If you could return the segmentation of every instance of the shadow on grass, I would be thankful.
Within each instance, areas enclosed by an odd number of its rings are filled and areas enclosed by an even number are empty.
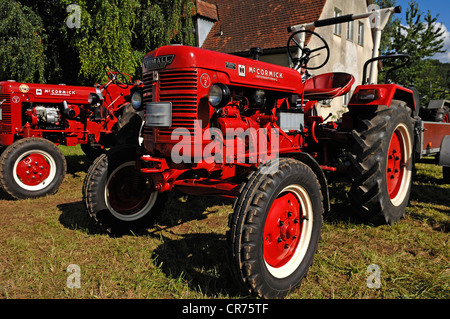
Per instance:
[[[85,155],[66,155],[65,158],[66,158],[67,166],[67,174],[71,174],[77,177],[79,172],[87,172],[87,171],[92,163]]]
[[[225,235],[213,232],[209,233],[185,233],[186,228],[181,232],[171,230],[178,226],[182,226],[190,221],[195,220],[201,221],[216,211],[212,207],[232,204],[232,200],[215,197],[203,197],[187,196],[177,192],[172,192],[161,217],[157,221],[157,226],[140,232],[134,232],[133,236],[147,236],[159,239],[161,243],[153,252],[157,265],[161,264],[160,268],[168,278],[177,279],[181,278],[186,281],[192,290],[212,297],[221,295],[233,297],[246,296],[245,292],[240,291],[239,286],[234,282],[227,259],[228,249]],[[64,227],[75,230],[81,230],[90,235],[103,234],[113,237],[126,236],[125,234],[109,234],[101,228],[90,218],[82,201],[57,205],[61,212],[59,220]],[[172,239],[165,236],[168,232],[176,235],[176,239]]]
[[[161,264],[160,268],[168,278],[174,279],[181,278],[186,281],[192,290],[206,295],[210,297],[248,297],[245,291],[243,291],[234,279],[230,269],[230,263],[227,258],[228,254],[228,247],[225,235],[214,233],[202,233],[198,234],[186,234],[180,239],[171,240],[167,238],[153,253],[156,258],[156,264]]]
[[[76,230],[82,230],[91,235],[98,234],[102,234],[106,233],[103,229],[94,222],[89,215],[82,201],[67,203],[57,205],[57,208],[62,212],[59,218],[59,222],[65,227],[69,229]]]

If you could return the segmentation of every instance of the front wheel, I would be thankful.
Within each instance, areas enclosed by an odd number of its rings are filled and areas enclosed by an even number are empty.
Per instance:
[[[87,209],[91,217],[108,231],[112,233],[123,233],[130,230],[134,231],[148,227],[159,215],[163,208],[166,198],[165,194],[161,194],[155,191],[151,184],[136,168],[136,146],[122,145],[114,148],[97,158],[89,169],[83,184],[83,198]]]
[[[404,216],[409,200],[412,182],[414,127],[409,108],[401,101],[393,101],[390,107],[380,106],[375,110],[353,110],[357,126],[352,132],[354,143],[349,152],[351,163],[350,174],[353,180],[353,184],[349,193],[349,197],[355,210],[363,213],[369,222],[379,223],[383,220],[389,224],[393,224]]]
[[[251,292],[263,298],[282,298],[301,283],[313,261],[314,255],[317,249],[321,231],[323,209],[320,185],[314,173],[308,166],[294,159],[280,159],[263,166],[252,174],[238,199],[236,200],[228,234],[232,269],[238,281]]]
[[[30,137],[19,140],[7,147],[0,157],[0,183],[3,188],[12,198],[16,199],[35,198],[56,193],[64,178],[67,167],[65,157],[57,146],[53,143],[45,139],[41,138]]]

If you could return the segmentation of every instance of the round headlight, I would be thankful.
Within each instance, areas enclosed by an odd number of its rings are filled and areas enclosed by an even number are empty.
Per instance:
[[[140,109],[143,103],[143,100],[142,93],[138,91],[136,91],[132,94],[131,98],[131,102],[134,109],[136,110]]]
[[[100,102],[101,100],[101,99],[98,94],[93,93],[89,93],[88,100],[88,102],[92,105],[94,105]]]
[[[210,87],[208,98],[209,103],[215,108],[220,108],[224,106],[229,102],[231,95],[229,88],[224,84],[220,83],[216,83]]]

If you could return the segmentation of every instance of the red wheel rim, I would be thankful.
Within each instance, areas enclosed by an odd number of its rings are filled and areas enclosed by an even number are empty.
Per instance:
[[[443,118],[443,123],[450,123],[450,119],[448,113],[446,113]]]
[[[300,203],[297,197],[291,192],[287,192],[281,194],[272,204],[265,223],[263,237],[264,242],[263,247],[263,253],[265,261],[272,267],[278,268],[286,264],[292,257],[296,250],[302,234],[302,229],[303,217]]]
[[[37,186],[48,178],[50,174],[51,168],[50,164],[43,155],[35,153],[31,153],[26,156],[17,163],[15,173],[22,183],[28,186]]]
[[[398,195],[403,180],[404,170],[406,164],[405,161],[403,140],[400,132],[396,130],[393,135],[390,143],[387,161],[387,186],[389,195],[392,200]]]
[[[154,202],[153,198],[152,193],[148,188],[146,184],[143,185],[138,179],[139,177],[134,167],[134,162],[130,162],[130,165],[125,164],[115,170],[109,179],[107,184],[108,200],[109,205],[115,215],[120,216],[126,219],[126,216],[132,217],[134,215],[138,215],[144,212],[144,216],[150,209]],[[148,204],[152,201],[151,205]]]

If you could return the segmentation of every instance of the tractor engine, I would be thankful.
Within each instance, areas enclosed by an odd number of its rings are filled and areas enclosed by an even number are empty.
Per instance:
[[[80,134],[85,129],[85,125],[87,113],[83,111],[86,108],[90,108],[89,100],[90,96],[98,96],[100,91],[94,87],[86,87],[46,84],[22,83],[10,80],[0,82],[0,145],[8,146],[15,140],[15,136],[26,137],[36,136],[37,137],[48,137],[51,135],[54,141],[60,143],[64,142],[64,136]],[[74,143],[75,139],[74,137],[71,143]]]
[[[33,108],[37,117],[37,122],[40,124],[55,124],[59,122],[60,122],[61,118],[59,109],[55,107],[48,107],[41,105],[39,105]]]
[[[25,103],[23,107],[25,116],[23,117],[24,124],[27,122],[33,125],[36,125],[44,129],[50,129],[56,126],[64,128],[64,123],[60,122],[64,119],[73,119],[80,115],[80,107],[77,105],[70,105],[64,100],[61,104],[35,104],[31,103],[29,104]]]

